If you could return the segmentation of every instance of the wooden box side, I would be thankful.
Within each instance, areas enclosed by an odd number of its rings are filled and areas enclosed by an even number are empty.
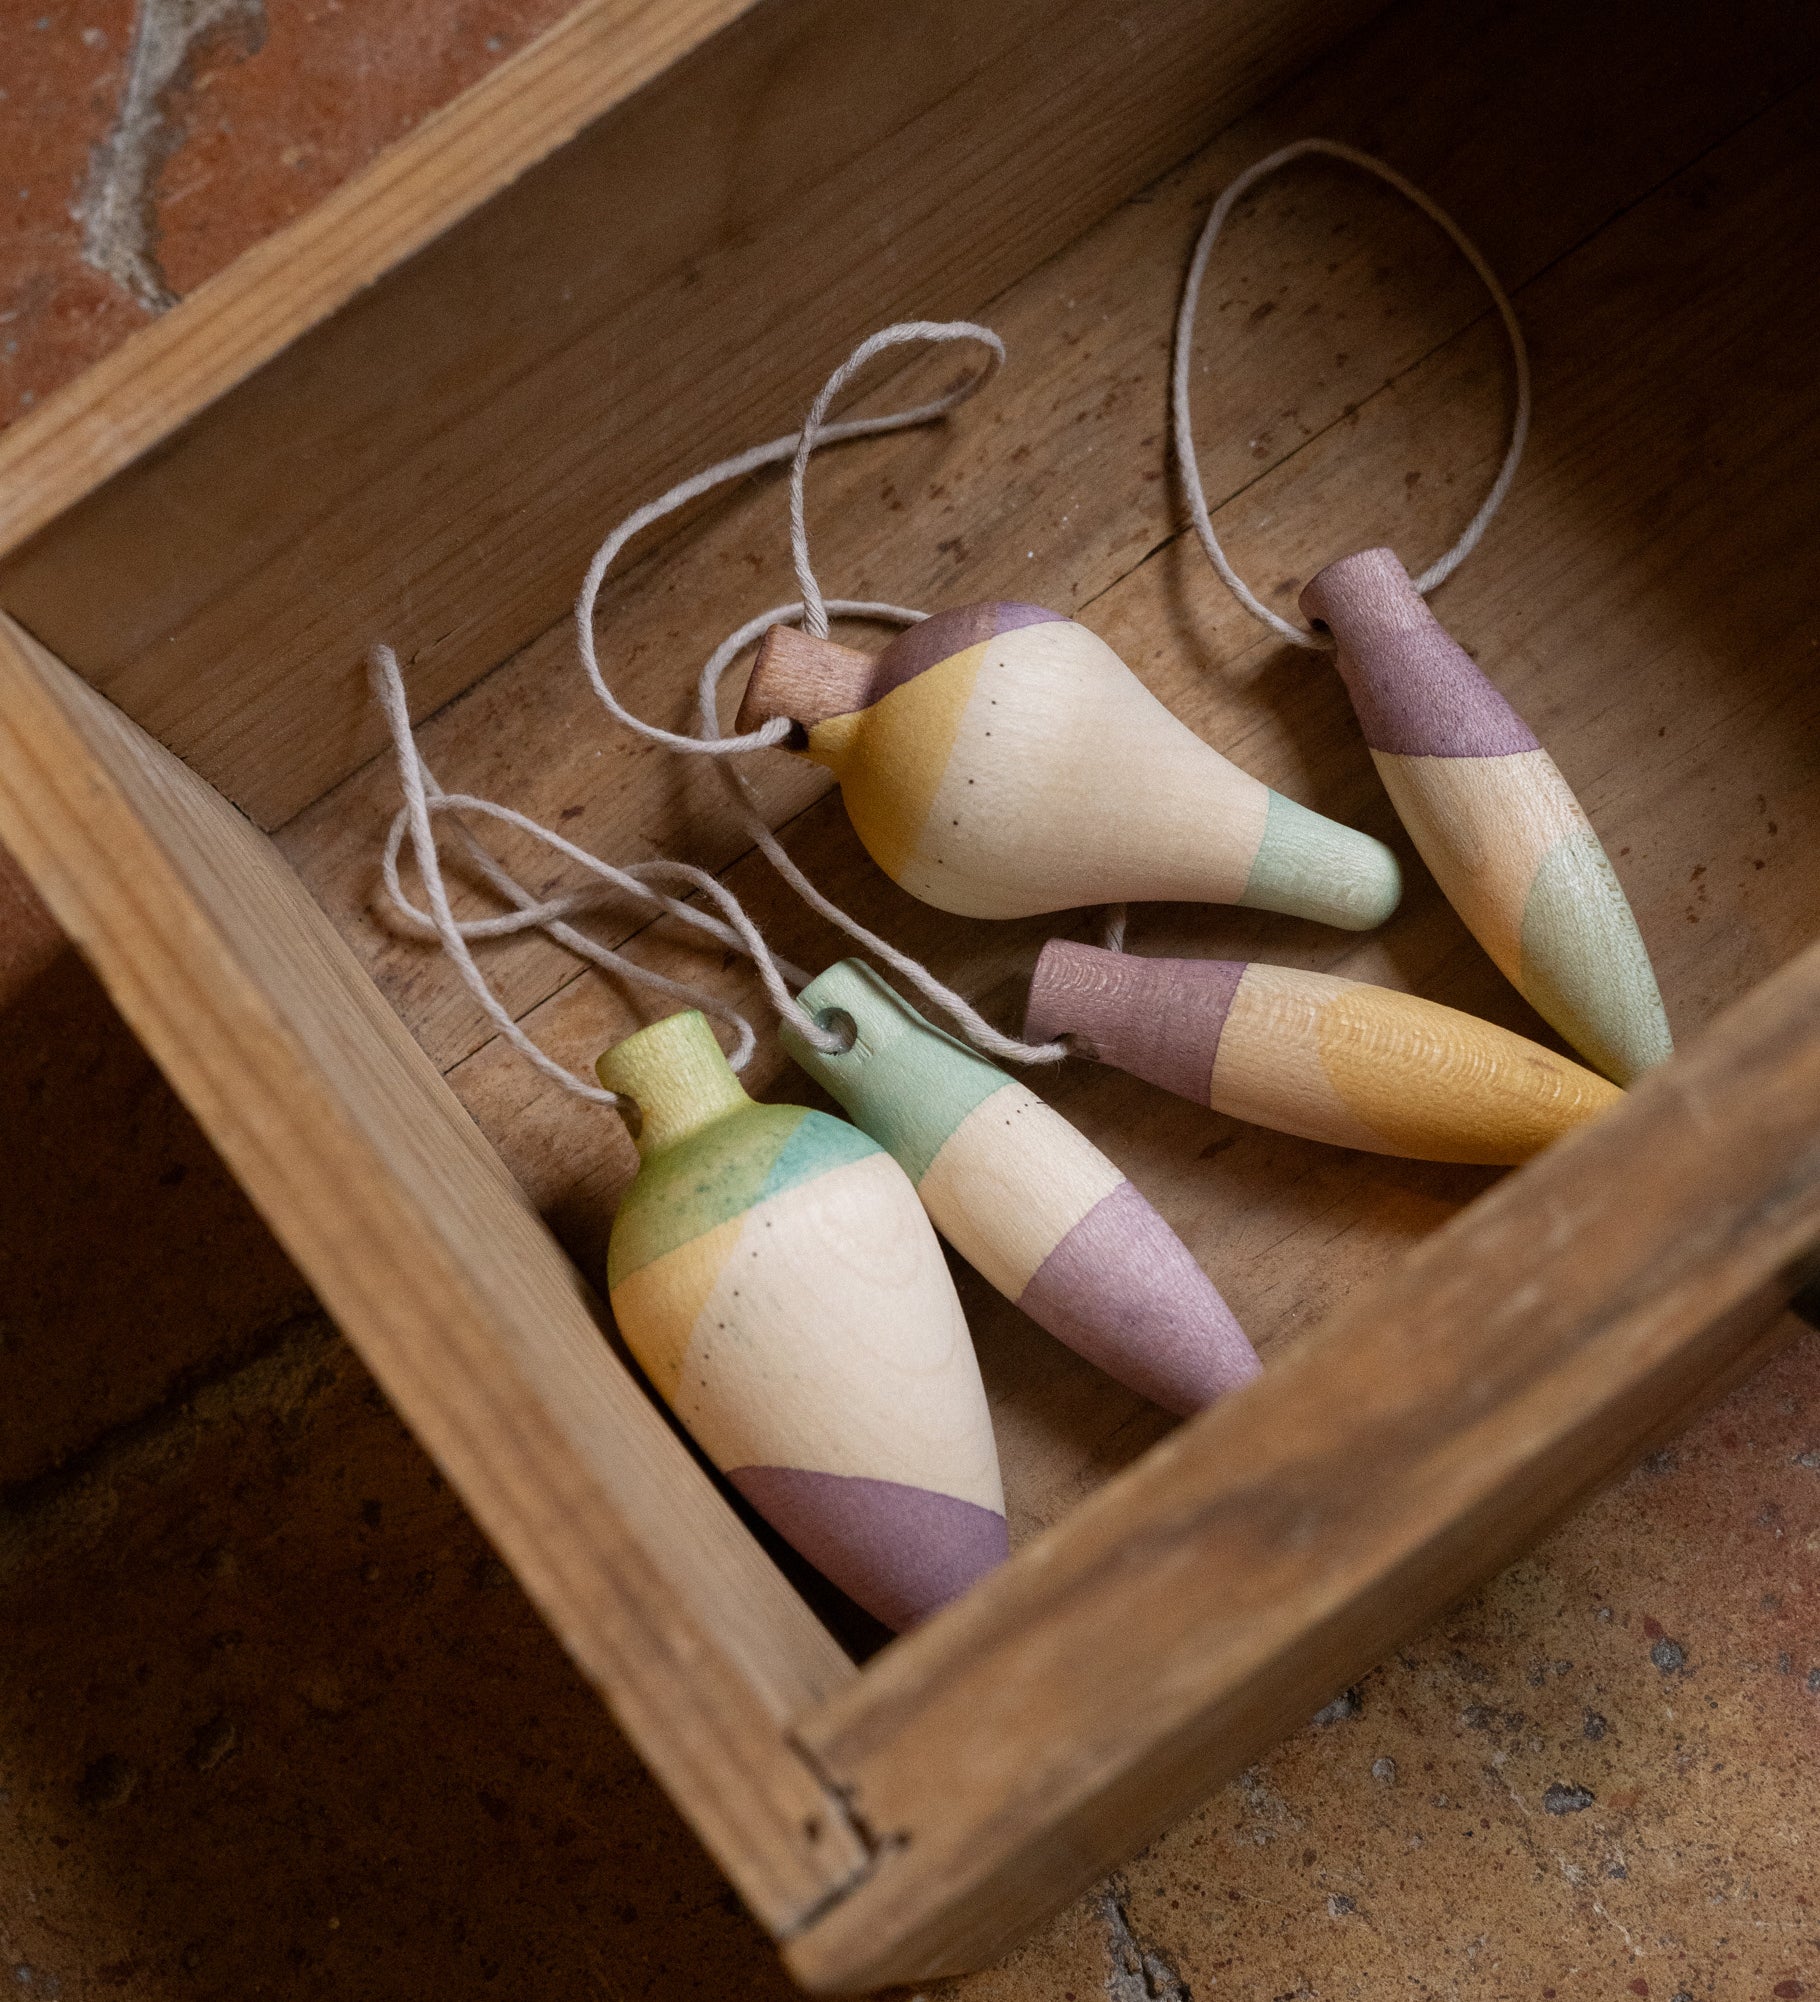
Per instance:
[[[756,1913],[777,1931],[796,1924],[867,1864],[865,1844],[783,1735],[783,1719],[852,1679],[853,1668],[741,1524],[599,1331],[582,1283],[487,1144],[271,844],[213,790],[11,623],[0,624],[0,833],[338,1321]]]
[[[1404,1637],[1520,1552],[1555,1516],[1691,1410],[1756,1366],[1798,1324],[1782,1310],[1820,1243],[1820,947],[1813,948],[1740,1002],[1606,1118],[1568,1138],[1457,1216],[1382,1280],[1353,1297],[1289,1361],[1177,1432],[1016,1556],[1002,1573],[930,1627],[905,1639],[797,1727],[802,1742],[882,1846],[878,1867],[792,1942],[792,1971],[817,1991],[921,1979],[986,1961],[1286,1733]]]
[[[561,617],[595,540],[618,514],[686,471],[792,425],[819,379],[855,337],[893,317],[974,311],[1371,11],[1376,0],[1151,0],[1137,11],[1102,0],[918,0],[915,6],[784,0],[743,13],[725,0],[677,9],[595,0],[308,218],[281,234],[19,426],[0,448],[16,533],[46,524],[5,562],[0,601],[31,632],[269,829],[372,754],[381,739],[358,665],[373,638],[397,645],[421,713],[434,709]],[[89,483],[138,454],[96,493]]]

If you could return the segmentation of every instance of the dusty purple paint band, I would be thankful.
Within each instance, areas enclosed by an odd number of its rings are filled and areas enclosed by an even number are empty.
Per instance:
[[[1246,969],[1245,962],[1144,958],[1057,939],[1044,948],[1033,975],[1025,1024],[1025,1039],[1040,1043],[1065,1034],[1079,1038],[1083,1053],[1204,1106],[1209,1105],[1212,1070],[1231,1003]]]
[[[1017,1304],[1077,1353],[1166,1409],[1187,1416],[1260,1373],[1258,1357],[1230,1310],[1178,1237],[1128,1180],[1101,1200],[1061,1240],[1030,1281]]]
[[[1327,565],[1302,591],[1299,604],[1310,619],[1326,623],[1337,644],[1337,662],[1371,750],[1401,756],[1494,757],[1539,749],[1536,738],[1475,664],[1435,618],[1392,551],[1378,547]]]
[[[1009,1555],[1005,1517],[976,1504],[910,1485],[870,1478],[767,1466],[749,1466],[729,1471],[731,1483],[803,1556],[851,1598],[895,1632],[907,1630],[970,1587]]]
[[[1014,630],[1045,623],[1066,623],[1063,615],[1031,604],[992,601],[951,608],[905,629],[878,656],[868,698],[872,703],[916,676],[980,642]]]

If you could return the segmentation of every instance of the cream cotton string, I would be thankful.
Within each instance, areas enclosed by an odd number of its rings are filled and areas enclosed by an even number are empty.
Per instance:
[[[377,645],[370,654],[371,683],[393,738],[404,805],[394,818],[381,859],[385,890],[402,929],[414,935],[437,938],[476,1002],[500,1034],[542,1073],[579,1098],[618,1107],[622,1097],[567,1070],[528,1036],[498,999],[467,947],[471,938],[493,938],[534,928],[604,970],[659,991],[728,1022],[737,1037],[728,1061],[735,1070],[745,1067],[757,1044],[750,1022],[718,997],[630,960],[572,928],[565,919],[600,901],[608,888],[624,891],[677,917],[751,957],[779,1011],[808,1020],[785,984],[786,975],[801,986],[808,976],[775,958],[732,894],[705,870],[667,858],[615,868],[516,811],[473,795],[444,793],[415,746],[401,673],[392,649]],[[520,885],[458,820],[464,851],[491,887],[516,908],[498,917],[458,921],[449,902],[432,822],[435,813],[482,815],[527,832],[595,875],[603,886],[540,902]],[[726,923],[651,887],[648,876],[685,882],[721,905]],[[429,904],[428,912],[411,903],[397,875],[400,850],[407,832]]]
[[[918,610],[870,601],[824,600],[809,558],[805,493],[808,462],[818,445],[925,422],[944,415],[983,385],[1004,358],[1003,344],[993,331],[972,322],[895,323],[864,340],[824,383],[799,434],[767,444],[684,482],[622,523],[601,546],[588,570],[576,607],[578,649],[591,686],[614,719],[652,742],[722,757],[784,744],[792,726],[780,717],[745,735],[722,736],[718,724],[720,682],[736,658],[774,626],[799,621],[816,637],[826,637],[830,614],[911,625],[927,615]],[[693,739],[661,729],[628,712],[609,688],[598,660],[593,631],[596,603],[607,569],[633,533],[720,482],[786,457],[791,459],[789,512],[792,558],[802,598],[760,614],[723,640],[705,665],[698,684],[699,724]],[[790,858],[759,813],[746,778],[730,762],[725,768],[744,827],[769,862],[810,907],[895,971],[952,1021],[978,1050],[1002,1060],[1027,1064],[1057,1063],[1068,1053],[1060,1042],[1034,1046],[999,1030],[923,965],[863,926],[819,891]],[[890,346],[954,341],[977,342],[988,349],[988,367],[941,399],[889,418],[825,421],[833,400],[861,368]],[[816,1048],[833,1048],[817,1024],[814,1034],[801,1030]],[[800,1031],[807,1017],[800,1008],[788,1017]]]
[[[824,386],[801,430],[709,467],[628,516],[602,543],[587,571],[576,607],[578,650],[591,687],[614,721],[674,751],[726,757],[783,743],[791,726],[780,718],[747,735],[723,736],[718,729],[718,690],[728,666],[772,626],[797,620],[825,636],[830,615],[908,624],[927,616],[918,610],[870,601],[824,600],[808,559],[804,490],[807,461],[817,446],[934,421],[973,394],[1004,359],[1003,343],[990,330],[970,323],[912,322],[886,328],[861,344]],[[579,1098],[617,1106],[621,1097],[565,1068],[526,1034],[494,994],[468,943],[537,929],[596,966],[715,1015],[735,1029],[732,1068],[743,1069],[756,1045],[746,1017],[709,992],[666,977],[591,939],[567,921],[618,891],[655,906],[751,958],[773,1006],[818,1050],[844,1048],[841,1037],[802,1009],[792,991],[811,976],[775,956],[732,892],[704,869],[663,858],[616,868],[517,811],[475,795],[445,793],[415,746],[401,671],[391,649],[377,645],[370,654],[371,684],[392,735],[403,799],[381,854],[384,889],[402,930],[439,941],[474,999],[500,1034],[543,1074]],[[599,664],[593,633],[595,608],[608,567],[636,534],[705,493],[789,458],[792,556],[804,599],[752,618],[713,652],[699,679],[700,724],[696,736],[672,732],[632,715],[615,697]],[[746,778],[729,763],[725,767],[745,829],[780,874],[811,907],[901,974],[988,1053],[1015,1061],[1049,1063],[1066,1054],[1061,1043],[1033,1046],[1004,1035],[923,966],[865,928],[820,893],[789,857],[757,810]],[[826,422],[832,399],[870,358],[894,344],[974,340],[988,350],[988,367],[937,400],[881,417]],[[481,844],[462,816],[487,818],[526,833],[596,877],[596,884],[549,899],[534,898]],[[449,901],[433,826],[437,815],[453,818],[464,854],[490,888],[513,908],[493,917],[457,920]],[[412,903],[400,880],[399,861],[408,836],[429,908]],[[688,887],[719,906],[721,919],[656,888],[661,881]]]
[[[1531,409],[1530,370],[1525,340],[1509,298],[1486,259],[1455,222],[1428,195],[1387,164],[1342,142],[1312,137],[1292,143],[1256,162],[1231,182],[1214,203],[1195,248],[1182,293],[1175,332],[1171,392],[1173,438],[1185,497],[1198,537],[1219,576],[1246,610],[1289,642],[1310,649],[1331,649],[1331,639],[1286,619],[1260,601],[1234,571],[1212,527],[1194,446],[1189,382],[1195,321],[1202,281],[1212,249],[1235,203],[1256,183],[1298,159],[1311,156],[1334,158],[1387,182],[1441,228],[1469,262],[1493,300],[1509,340],[1514,365],[1515,399],[1508,447],[1490,491],[1460,537],[1445,554],[1413,580],[1416,590],[1424,595],[1442,583],[1476,547],[1508,493],[1525,444]]]

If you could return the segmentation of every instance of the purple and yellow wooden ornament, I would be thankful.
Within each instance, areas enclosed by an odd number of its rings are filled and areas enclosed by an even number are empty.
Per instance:
[[[1619,1102],[1623,1093],[1603,1077],[1523,1037],[1454,1009],[1399,992],[1314,972],[1260,963],[1140,957],[1054,940],[1042,952],[1032,982],[1025,1032],[1033,1039],[1071,1038],[1078,1051],[1222,1113],[1307,1138],[1373,1152],[1445,1162],[1511,1165],[1527,1160],[1560,1136]]]
[[[1096,903],[1165,900],[1245,904],[1359,930],[1379,925],[1395,908],[1401,889],[1397,860],[1381,842],[1299,806],[1232,764],[1175,718],[1104,641],[1080,624],[1033,605],[988,602],[948,610],[909,628],[876,656],[779,626],[765,638],[735,726],[744,733],[782,716],[800,727],[805,754],[836,773],[853,827],[875,860],[901,887],[938,908],[966,917],[1015,918]]]
[[[1117,1167],[1058,1112],[979,1054],[931,1024],[865,965],[844,960],[804,987],[799,999],[819,1020],[849,1024],[853,1042],[839,1053],[818,1052],[786,1023],[779,1032],[785,1048],[907,1172],[938,1231],[994,1286],[1058,1339],[1137,1392],[1179,1415],[1197,1410],[1259,1373],[1258,1358],[1230,1310],[1178,1237]]]
[[[1498,966],[1546,1020],[1597,1067],[1623,1084],[1673,1052],[1669,1029],[1650,960],[1622,888],[1590,822],[1550,756],[1477,666],[1437,621],[1392,550],[1377,547],[1328,565],[1301,592],[1302,609],[1332,632],[1342,673],[1379,773],[1404,824],[1447,897]]]
[[[608,1257],[609,1300],[624,1339],[655,1388],[731,1484],[806,1558],[882,1622],[900,1631],[930,1614],[1006,1557],[1007,1535],[996,1447],[974,1350],[939,1242],[898,1162],[853,1125],[802,1107],[755,1103],[740,1086],[703,1015],[691,1010],[651,1025],[600,1056],[600,1082],[637,1103],[640,1166],[614,1221]]]

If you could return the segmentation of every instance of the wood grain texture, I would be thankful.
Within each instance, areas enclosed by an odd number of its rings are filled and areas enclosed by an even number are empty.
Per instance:
[[[0,832],[389,1395],[399,1404],[572,1653],[757,1911],[790,1924],[862,1865],[862,1846],[776,1735],[777,1719],[851,1676],[849,1664],[763,1555],[600,1335],[583,1287],[488,1146],[269,843],[205,784],[13,625],[0,626]]]
[[[1545,415],[1510,510],[1446,597],[1450,617],[1506,638],[1504,686],[1549,728],[1573,784],[1616,850],[1655,825],[1665,768],[1706,796],[1704,771],[1679,768],[1697,741],[1722,768],[1745,730],[1770,798],[1787,789],[1780,735],[1736,706],[1705,642],[1712,618],[1744,634],[1744,654],[1780,662],[1783,613],[1739,596],[1728,540],[1701,506],[1675,518],[1672,560],[1639,548],[1634,521],[1689,494],[1629,449],[1645,410],[1682,395],[1722,297],[1743,302],[1731,343],[1780,380],[1801,302],[1755,295],[1721,231],[1656,184],[1802,72],[1798,49],[1721,39],[1701,16],[1674,45],[1653,45],[1635,11],[1590,20],[1551,3],[1517,20],[1426,6],[1387,18],[1270,107],[1002,296],[991,310],[1014,358],[988,393],[940,428],[825,454],[813,473],[812,524],[823,578],[866,595],[925,605],[991,596],[1084,606],[1169,707],[1271,784],[1340,817],[1396,833],[1337,681],[1301,674],[1170,540],[1175,524],[1155,426],[1166,397],[1163,343],[1186,246],[1213,191],[1261,151],[1301,131],[1333,130],[1381,147],[1473,222],[1513,286],[1585,243],[1524,298],[1545,378]],[[1263,432],[1212,423],[1200,449],[1223,535],[1298,581],[1341,548],[1380,538],[1438,551],[1458,528],[1459,495],[1501,434],[1495,343],[1460,334],[1484,309],[1471,277],[1422,220],[1353,175],[1264,188],[1221,251],[1222,335],[1208,358],[1223,408],[1296,410]],[[663,849],[723,869],[747,846],[714,773],[681,769],[604,725],[560,625],[423,728],[431,764],[613,856]],[[601,652],[623,696],[639,712],[688,729],[687,662],[756,607],[792,596],[780,482],[759,481],[667,547],[663,562],[608,581]],[[372,852],[396,795],[383,759],[280,833],[280,843],[443,1068],[478,1050],[490,1031],[450,968],[371,920]],[[1677,896],[1692,861],[1736,868],[1762,823],[1748,794],[1727,801],[1722,863],[1645,837],[1623,858],[1654,951],[1698,983],[1702,934],[1685,933]],[[1525,1026],[1528,1013],[1452,955],[1465,934],[1421,899],[1418,879],[1405,930],[1385,937],[1392,985],[1426,984],[1449,958],[1442,999]],[[578,976],[571,958],[530,938],[489,956],[501,994],[522,1015]],[[1585,81],[1621,46],[1645,116],[1584,142]],[[1624,737],[1624,707],[1593,696],[1612,682],[1579,668],[1586,645],[1640,683],[1671,728],[1652,745]],[[1761,425],[1717,397],[1684,408],[1687,453],[1728,430],[1747,464],[1762,461]],[[828,782],[816,767],[778,757],[757,778],[774,823],[801,812]],[[1271,958],[1256,923],[1204,914],[1186,951]],[[1013,950],[974,937],[950,964],[988,983],[1035,956],[1046,927]],[[1666,576],[1701,578],[1703,614],[1677,620],[1656,591]],[[943,370],[930,363],[865,406],[878,410],[942,388]],[[1420,70],[1473,112],[1469,133],[1408,82]],[[1749,977],[1769,970],[1789,940],[1733,938]],[[1584,359],[1574,328],[1590,313],[1621,372]],[[1654,258],[1674,250],[1700,278],[1637,275],[1644,237]],[[1631,352],[1633,310],[1676,335],[1648,357]],[[1676,983],[1663,980],[1699,1020],[1724,990]],[[1559,599],[1514,588],[1538,573],[1565,579]],[[644,919],[615,910],[595,921],[622,939]],[[834,839],[812,859],[841,871],[852,843]],[[1100,467],[1148,465],[1150,477],[1106,479]],[[873,886],[875,916],[892,922],[901,907]],[[1562,504],[1530,508],[1531,477]],[[1632,211],[1611,242],[1598,229],[1617,210]]]
[[[798,1725],[799,1737],[872,1826],[899,1838],[875,1874],[789,1945],[792,1970],[818,1990],[917,1978],[984,1958],[1331,1696],[1402,1634],[1489,1572],[1759,1346],[1820,1235],[1820,947],[1741,1002],[1609,1115],[1516,1174],[1335,1314],[1298,1354],[1237,1397],[1201,1414],[1011,1562],[990,1590],[872,1665],[859,1684]],[[1720,1107],[1738,1152],[1711,1144]],[[1142,1677],[1133,1676],[1132,1635],[1142,1635]]]
[[[406,138],[292,224],[266,238],[0,436],[0,555],[9,555],[151,448],[164,443],[213,403],[556,150],[749,9],[748,0],[582,0],[561,22],[415,127]]]
[[[1811,486],[1813,304],[1788,269],[1749,262],[1751,230],[1815,227],[1802,100],[1793,97],[1556,264],[1522,299],[1543,372],[1544,414],[1510,508],[1447,596],[1474,645],[1505,635],[1500,677],[1548,736],[1627,876],[1680,1026],[1693,1027],[1800,944],[1820,897],[1816,688],[1805,651],[1817,602],[1802,555]],[[1095,470],[1122,452],[1141,464],[1144,409],[1162,407],[1173,249],[1186,252],[1205,191],[1277,138],[1339,121],[1352,96],[1396,100],[1395,78],[1341,66],[1311,93],[1119,216],[1002,302],[996,320],[1038,366],[1001,377],[1010,406],[974,405],[945,438],[891,440],[880,461],[829,455],[817,529],[842,588],[937,603],[949,569],[973,592],[1069,601],[1072,577],[1098,594],[1093,618],[1169,703],[1270,782],[1401,840],[1337,677],[1253,636],[1196,551],[1154,547],[1168,514]],[[1285,193],[1235,224],[1231,320],[1280,296],[1253,336],[1298,383],[1334,350],[1284,346],[1316,326],[1341,350],[1383,326],[1394,338],[1365,349],[1398,379],[1222,506],[1221,533],[1311,571],[1333,551],[1386,533],[1443,548],[1499,430],[1502,362],[1493,331],[1455,336],[1480,308],[1389,200],[1374,222],[1351,179]],[[1074,1065],[1037,1089],[1126,1169],[1224,1292],[1268,1363],[1488,1184],[1487,1172],[1352,1155],[1217,1118],[1102,1069]],[[373,848],[394,802],[382,773],[359,783],[285,837],[398,1004],[452,1069],[452,1081],[588,1271],[599,1271],[611,1201],[630,1173],[630,1146],[470,1029],[471,1007],[424,948],[392,940],[365,915]],[[430,725],[425,744],[438,772],[524,803],[614,855],[673,845],[720,865],[739,852],[717,789],[591,725],[560,633]],[[1163,1422],[966,1276],[961,1284],[996,1409],[1014,1541],[1053,1520],[1157,1435]],[[1364,943],[1221,907],[1151,909],[1136,927],[1141,949],[1181,956],[1283,960],[1430,995],[1533,1038],[1543,1031],[1417,866],[1403,911]],[[767,488],[690,537],[655,575],[630,578],[606,640],[641,708],[687,727],[687,659],[756,603],[789,596],[779,490]],[[838,898],[1013,1026],[1049,922],[959,926],[891,889],[850,834],[837,800],[811,805],[816,770],[780,757],[766,800],[796,858]],[[1462,24],[1428,14],[1422,31],[1483,81],[1485,116],[1464,156],[1416,154],[1444,199],[1465,185],[1522,269],[1543,219],[1497,190],[1518,182],[1513,106],[1542,121],[1594,189],[1610,189],[1614,157],[1574,148],[1558,121],[1574,24],[1559,14],[1526,67],[1503,39],[1450,41]],[[533,1031],[577,1065],[640,1022],[639,1001],[588,975],[555,953],[527,943],[487,961]],[[754,861],[736,863],[727,879],[790,957],[817,966],[847,950]],[[760,992],[657,930],[634,953],[766,1011]],[[965,557],[906,539],[894,498],[944,536],[966,522]],[[1325,318],[1335,246],[1350,244],[1360,283]],[[767,1035],[751,1072],[761,1094],[789,1076]],[[1689,485],[1676,468],[1722,451],[1732,478]],[[1548,223],[1586,213],[1577,178],[1557,184]],[[1263,359],[1244,346],[1225,366],[1270,395]],[[1645,120],[1620,135],[1653,160],[1663,135]],[[1750,378],[1779,384],[1776,407],[1734,394]],[[1408,304],[1414,325],[1367,310],[1387,293]],[[1401,33],[1372,64],[1420,54]],[[1659,450],[1663,410],[1677,411],[1672,454]],[[1435,352],[1400,367],[1424,325]],[[1764,560],[1785,580],[1779,595],[1758,588]],[[751,552],[779,556],[751,585]],[[1278,294],[1285,257],[1302,278]]]
[[[600,1080],[638,1105],[640,1169],[616,1214],[609,1257],[610,1299],[619,1329],[651,1381],[712,1460],[794,1546],[868,1611],[895,1630],[913,1625],[972,1585],[1007,1554],[1003,1493],[988,1409],[968,1329],[934,1233],[901,1166],[858,1128],[816,1111],[749,1100],[720,1050],[705,1016],[691,1010],[651,1025],[599,1057]]]
[[[939,909],[968,917],[1019,918],[1092,903],[1164,900],[1244,904],[1359,930],[1383,923],[1401,895],[1398,864],[1381,842],[1321,817],[1261,784],[1183,726],[1096,635],[1080,624],[1028,604],[990,603],[953,608],[910,628],[880,654],[862,691],[855,662],[828,659],[813,677],[799,666],[808,643],[756,665],[743,713],[755,720],[786,713],[784,677],[806,697],[807,755],[836,774],[849,815],[868,852],[893,881]],[[843,711],[812,718],[846,669],[855,679],[840,699],[867,698]]]
[[[723,1],[593,0],[535,62],[528,50],[336,196],[331,234],[285,232],[160,323],[142,389],[129,358],[42,415],[21,447],[48,496],[24,504],[27,521],[67,511],[5,566],[0,604],[269,828],[380,748],[359,662],[382,635],[409,665],[419,714],[429,713],[562,616],[592,547],[610,523],[687,471],[789,428],[850,343],[896,315],[971,311],[1227,121],[1371,7],[1372,0],[1236,0],[1214,19],[1190,0],[1154,0],[1137,25],[1107,0],[923,0],[917,7],[787,0],[749,11]],[[71,482],[57,472],[66,424],[96,459]],[[92,471],[160,446],[79,507]],[[288,338],[291,346],[225,396],[235,374]],[[368,279],[370,287],[308,334],[299,330]],[[276,293],[291,302],[254,330]]]
[[[1229,1116],[1341,1146],[1440,1162],[1516,1165],[1621,1100],[1610,1082],[1529,1039],[1421,997],[1320,973],[1270,964],[1150,958],[1056,940],[1046,947],[1033,975],[1024,1033],[1032,1040],[1071,1036],[1080,1055],[1113,1065]]]
[[[1800,259],[1762,260],[1759,245],[1813,228],[1812,97],[1761,110],[1801,69],[1738,51],[1736,34],[1638,35],[1624,75],[1643,116],[1610,119],[1600,37],[1557,8],[1549,26],[1417,7],[1001,301],[992,317],[1041,364],[1031,393],[828,477],[820,532],[842,586],[920,602],[1028,594],[1080,608],[1180,715],[1272,783],[1392,831],[1336,684],[1259,647],[1172,544],[1159,486],[1128,475],[1155,452],[1169,299],[1206,192],[1272,142],[1331,128],[1392,155],[1466,215],[1513,277],[1536,340],[1543,421],[1509,512],[1447,597],[1448,620],[1477,646],[1503,635],[1500,681],[1545,731],[1629,879],[1679,1020],[1696,1023],[1792,948],[1815,909],[1812,629],[1813,293]],[[1263,554],[1280,603],[1338,547],[1388,535],[1444,547],[1496,431],[1500,354],[1471,328],[1483,302],[1355,190],[1316,183],[1269,192],[1235,224],[1224,304],[1242,355],[1221,361],[1222,396],[1273,415],[1233,426],[1208,455],[1224,536]],[[1208,1115],[1084,1068],[1052,1089],[1073,1121],[1120,1152],[1282,1363],[1327,1300],[1357,1288],[1474,1191],[1482,1176],[1353,1159],[1256,1132],[1185,1145]],[[442,717],[430,757],[621,855],[686,837],[731,877],[787,951],[814,964],[831,943],[777,897],[684,780],[578,724],[560,633]],[[367,927],[372,847],[392,801],[382,775],[357,782],[290,837],[331,905],[532,1188],[583,1252],[625,1178],[629,1150],[613,1123],[549,1095],[475,1028],[436,966]],[[1015,1527],[1052,1520],[1156,1433],[1145,1413],[978,1288],[969,1291],[1001,1420]],[[676,659],[759,602],[757,552],[777,541],[774,487],[678,542],[675,567],[625,582],[622,662],[644,708],[684,699]],[[766,794],[796,853],[867,917],[1004,1013],[1047,927],[956,928],[888,889],[801,772]],[[1520,1027],[1529,1020],[1424,880],[1394,924],[1346,969],[1422,985]],[[579,1057],[636,1022],[636,1008],[595,980],[564,985],[546,948],[501,953],[502,982],[535,1032]],[[1253,913],[1146,913],[1148,947],[1256,958],[1265,922]],[[1669,44],[1712,88],[1657,93]],[[897,1919],[929,1936],[928,1907],[910,1895],[877,1928],[880,1951]],[[1287,954],[1334,965],[1339,944],[1279,931]],[[668,964],[677,948],[656,932],[634,950]],[[277,507],[267,556],[297,530]],[[275,600],[314,602],[297,573]],[[131,612],[159,581],[136,575]],[[123,577],[135,544],[110,545]]]
[[[1623,1084],[1671,1053],[1672,1043],[1653,967],[1615,872],[1579,801],[1528,727],[1436,619],[1392,551],[1376,548],[1326,566],[1303,591],[1302,608],[1334,633],[1338,663],[1380,774],[1409,834],[1455,908],[1499,966],[1545,1019],[1604,1071]]]
[[[843,960],[809,983],[798,998],[818,1017],[851,1023],[854,1039],[844,1052],[818,1052],[787,1023],[780,1027],[781,1046],[904,1168],[937,1229],[988,1282],[1076,1352],[1165,1409],[1183,1414],[1200,1409],[1258,1373],[1258,1358],[1226,1304],[1186,1249],[1116,1165],[1035,1093],[926,1020],[867,966]]]

